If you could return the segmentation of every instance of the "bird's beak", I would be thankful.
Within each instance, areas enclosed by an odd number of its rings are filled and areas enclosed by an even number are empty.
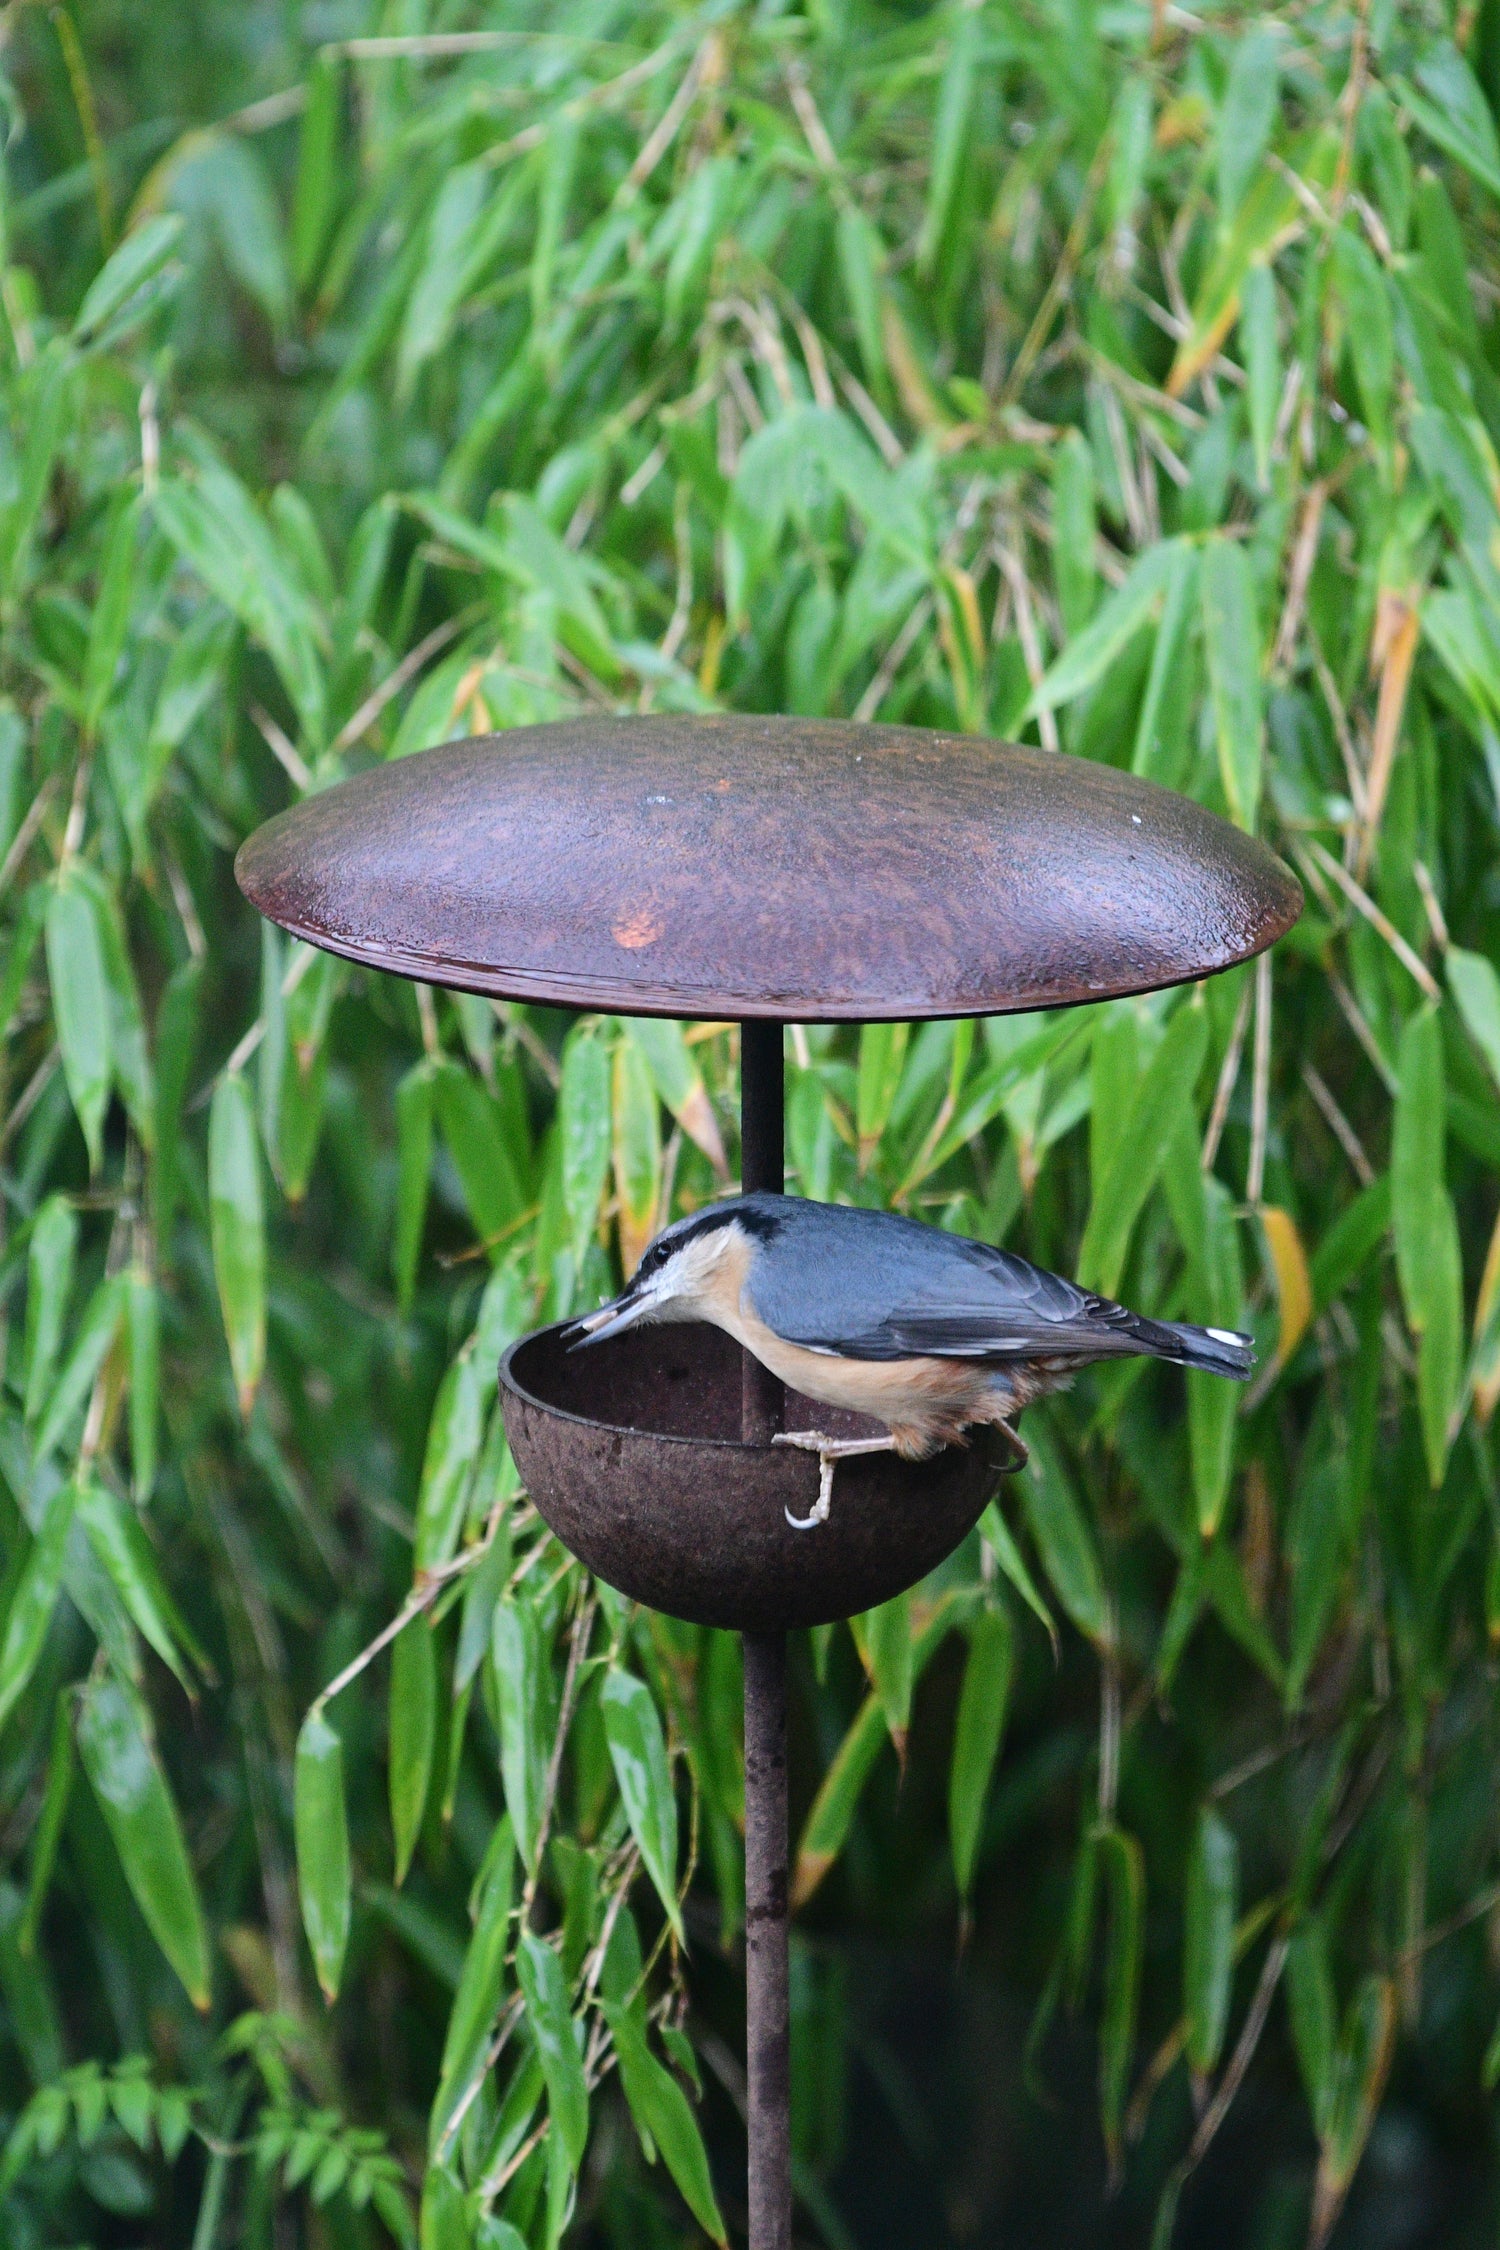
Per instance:
[[[593,1314],[575,1322],[568,1332],[570,1350],[576,1350],[620,1334],[633,1325],[649,1307],[650,1295],[627,1292]]]

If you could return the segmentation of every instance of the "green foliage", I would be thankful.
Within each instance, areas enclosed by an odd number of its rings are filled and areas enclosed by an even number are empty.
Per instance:
[[[462,2246],[720,2239],[740,2199],[733,2134],[696,2102],[697,1961],[738,1941],[741,1796],[735,1645],[635,1613],[559,1553],[521,1493],[493,1401],[496,1359],[515,1334],[600,1299],[662,1221],[735,1178],[736,1034],[490,1005],[352,971],[255,928],[228,875],[237,843],[288,799],[445,738],[603,709],[829,711],[1029,738],[1185,789],[1295,861],[1309,910],[1270,965],[1179,995],[981,1025],[795,1030],[789,1060],[790,1185],[1000,1239],[1157,1314],[1254,1328],[1261,1362],[1249,1392],[1147,1366],[1092,1375],[1028,1423],[1032,1462],[934,1582],[797,1651],[798,1903],[839,1926],[974,1926],[1014,1904],[1040,2074],[1060,2008],[1097,2038],[1100,2142],[1162,2241],[1247,2072],[1299,2069],[1309,2133],[1297,2224],[1318,2245],[1339,2221],[1399,2054],[1416,2084],[1492,2087],[1500,1993],[1479,1933],[1495,1892],[1490,1731],[1500,1510],[1491,1419],[1500,1391],[1500,894],[1500,339],[1490,282],[1500,238],[1495,9],[1162,8],[575,7],[328,10],[217,7],[11,11],[0,261],[0,1149],[0,2233],[24,2245],[92,2239],[110,2212],[165,2243],[280,2242],[295,2208],[329,2240]],[[842,2015],[831,1999],[798,2014],[798,2086],[819,2088],[799,2174],[808,2222],[835,2244]]]

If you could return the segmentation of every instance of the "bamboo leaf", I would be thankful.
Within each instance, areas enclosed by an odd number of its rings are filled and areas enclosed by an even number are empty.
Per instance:
[[[315,56],[308,78],[308,102],[303,114],[291,229],[291,261],[293,277],[299,289],[306,289],[316,273],[327,238],[338,190],[338,151],[340,112],[343,96],[343,73],[337,56],[324,51]]]
[[[600,1204],[611,1161],[609,1062],[603,1042],[591,1028],[582,1025],[571,1033],[564,1049],[558,1111],[562,1148],[563,1188],[575,1262],[581,1259],[585,1247],[597,1228]]]
[[[305,1718],[298,1738],[295,1761],[294,1814],[299,1888],[303,1921],[320,1987],[329,2005],[337,1997],[349,1935],[351,1912],[351,1879],[341,1739],[316,1703]]]
[[[0,1726],[7,1718],[27,1686],[42,1651],[57,1602],[77,1492],[72,1484],[63,1484],[54,1492],[12,1591],[0,1645]]]
[[[266,1255],[264,1207],[254,1119],[249,1092],[238,1072],[221,1077],[212,1100],[209,1130],[209,1201],[214,1264],[223,1321],[241,1414],[248,1418],[265,1365]]]
[[[644,1056],[635,1042],[623,1037],[616,1044],[612,1069],[613,1173],[619,1212],[620,1252],[623,1272],[632,1274],[654,1233],[661,1186],[662,1156],[658,1097]]]
[[[939,85],[932,135],[927,202],[917,249],[918,267],[929,277],[938,263],[952,231],[955,202],[965,175],[964,166],[975,87],[982,19],[977,9],[967,6],[953,12],[948,53]]]
[[[19,1950],[25,1957],[34,1954],[44,1906],[53,1875],[70,1799],[75,1760],[71,1697],[65,1692],[59,1694],[55,1705],[44,1794],[33,1837],[31,1863],[24,1910],[16,1935]]]
[[[1396,1995],[1390,1978],[1367,1976],[1350,2005],[1334,2060],[1329,2098],[1313,2198],[1313,2225],[1318,2241],[1325,2240],[1363,2155],[1387,2077],[1394,2049],[1396,2026]]]
[[[165,1584],[154,1550],[130,1507],[92,1480],[79,1487],[75,1511],[94,1551],[137,1629],[190,1695],[194,1693],[192,1677],[178,1641],[185,1638],[178,1611]]]
[[[624,1036],[643,1053],[660,1099],[721,1177],[726,1174],[727,1166],[718,1121],[698,1069],[687,1046],[681,1025],[664,1019],[633,1018],[625,1021]]]
[[[79,1223],[70,1200],[56,1193],[42,1204],[34,1220],[27,1256],[27,1296],[24,1347],[26,1419],[33,1422],[48,1397],[72,1287]]]
[[[1235,46],[1219,120],[1218,163],[1221,224],[1232,222],[1268,145],[1276,107],[1281,36],[1279,25],[1269,23],[1248,30]]]
[[[645,2032],[626,2008],[606,2005],[606,2011],[626,2099],[647,2152],[659,2151],[691,2212],[715,2243],[727,2244],[727,2232],[715,2199],[704,2142],[686,2096],[669,2070],[650,2052]]]
[[[1030,1463],[1020,1478],[1029,1525],[1049,1581],[1061,1605],[1078,1630],[1100,1647],[1110,1639],[1109,1611],[1096,1543],[1073,1487],[1048,1433],[1028,1428]]]
[[[1097,1846],[1108,1901],[1100,2030],[1100,2105],[1104,2139],[1112,2168],[1118,2173],[1123,2151],[1123,2117],[1136,2034],[1144,1933],[1145,1880],[1143,1855],[1137,1840],[1111,1823],[1097,1831]]]
[[[1196,1824],[1188,1867],[1184,1945],[1184,2009],[1187,2022],[1187,2052],[1192,2069],[1204,2078],[1216,2068],[1223,2048],[1231,1994],[1238,1909],[1238,1847],[1232,1831],[1212,1807],[1204,1807]]]
[[[1207,1019],[1200,1007],[1190,1004],[1178,1009],[1112,1134],[1105,1172],[1096,1184],[1079,1253],[1078,1279],[1109,1297],[1118,1290],[1134,1227],[1161,1171],[1183,1115],[1190,1114],[1191,1095],[1202,1065],[1207,1039]]]
[[[1126,578],[1106,599],[1087,624],[1049,668],[1026,706],[1026,718],[1073,700],[1100,681],[1116,657],[1153,614],[1179,564],[1181,542],[1170,540],[1151,547],[1136,560]]]
[[[1479,1050],[1496,1085],[1500,1089],[1500,975],[1487,957],[1450,945],[1444,961],[1449,989],[1471,1038]]]
[[[1277,336],[1276,288],[1270,266],[1257,262],[1248,270],[1242,287],[1239,315],[1240,341],[1245,364],[1247,396],[1257,482],[1263,490],[1268,486],[1271,449],[1281,397],[1282,375]]]
[[[508,1815],[497,1826],[477,1882],[478,1907],[445,2037],[439,2081],[429,2121],[429,2153],[437,2152],[459,2107],[484,2065],[491,2033],[503,1993],[513,1896],[515,1855],[514,1832]]]
[[[1396,78],[1393,85],[1401,105],[1434,143],[1456,159],[1493,196],[1500,200],[1500,139],[1482,89],[1461,54],[1448,40],[1437,40],[1427,50],[1416,72],[1422,91],[1403,78]]]
[[[854,1621],[861,1654],[882,1706],[897,1753],[904,1756],[914,1682],[912,1616],[910,1596],[903,1593]]]
[[[505,1238],[524,1211],[526,1201],[513,1144],[496,1100],[476,1077],[454,1062],[444,1061],[436,1064],[433,1085],[437,1118],[480,1241],[493,1258],[501,1255]]]
[[[525,1600],[509,1599],[496,1606],[491,1626],[491,1658],[498,1710],[501,1766],[507,1809],[521,1856],[530,1873],[536,1869],[548,1752],[548,1698],[540,1636],[533,1611]]]
[[[433,1140],[433,1075],[426,1061],[414,1065],[403,1077],[396,1091],[398,1179],[392,1262],[398,1304],[403,1313],[411,1311],[427,1207]]]
[[[1244,829],[1255,827],[1262,781],[1263,731],[1259,636],[1252,579],[1247,558],[1241,546],[1223,539],[1209,542],[1202,557],[1200,580],[1201,615],[1215,724],[1220,774],[1232,818]]]
[[[425,1618],[418,1617],[398,1635],[393,1651],[389,1706],[389,1797],[395,1848],[395,1881],[398,1888],[404,1880],[421,1827],[430,1784],[436,1735],[438,1681],[434,1636]]]
[[[101,1283],[84,1314],[71,1350],[38,1422],[34,1443],[38,1456],[44,1456],[58,1446],[83,1408],[93,1384],[120,1331],[125,1311],[126,1282],[122,1275]]]
[[[618,1669],[610,1669],[601,1692],[601,1706],[611,1758],[624,1809],[644,1863],[672,1925],[681,1937],[682,1923],[676,1894],[677,1812],[663,1736],[655,1705],[643,1682]]]
[[[129,1391],[129,1422],[133,1496],[139,1504],[149,1500],[156,1478],[160,1383],[160,1313],[158,1291],[153,1277],[138,1264],[129,1270],[126,1287],[126,1332]]]
[[[127,234],[89,285],[75,319],[73,333],[76,341],[84,346],[96,341],[147,289],[169,261],[183,230],[183,217],[175,213],[149,217]]]
[[[102,946],[93,902],[83,884],[64,873],[48,899],[45,927],[46,955],[57,1035],[69,1093],[87,1148],[91,1172],[98,1169],[102,1151],[102,1130],[111,1087],[113,1061],[110,1040],[111,1011]]]
[[[144,1707],[130,1686],[106,1672],[93,1677],[81,1691],[78,1714],[78,1742],[80,1757],[113,1838],[129,1886],[150,1929],[196,2008],[206,2011],[210,2003],[210,1975],[207,1937],[197,1888],[178,1816],[154,1748]]]
[[[516,1956],[517,1975],[545,2077],[552,2119],[571,2172],[577,2174],[588,2138],[589,2096],[562,1969],[555,1949],[527,1930],[520,1936]]]
[[[1275,1356],[1277,1367],[1284,1366],[1293,1354],[1311,1319],[1313,1302],[1309,1264],[1300,1233],[1291,1214],[1279,1207],[1264,1205],[1259,1214],[1273,1266],[1280,1312],[1280,1329]]]
[[[485,1395],[473,1342],[463,1348],[441,1382],[429,1426],[417,1507],[413,1559],[414,1571],[419,1575],[449,1561],[456,1552],[463,1529],[469,1494],[483,1435]]]
[[[1013,1636],[1007,1613],[999,1607],[982,1610],[971,1625],[969,1648],[955,1726],[949,1789],[949,1829],[956,1884],[962,1899],[970,1894],[987,1798],[1002,1738],[1013,1663]]]

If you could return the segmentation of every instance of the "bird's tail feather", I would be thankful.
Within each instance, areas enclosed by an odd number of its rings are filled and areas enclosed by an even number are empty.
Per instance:
[[[1242,1381],[1248,1380],[1255,1365],[1253,1338],[1242,1333],[1173,1322],[1151,1322],[1150,1327],[1161,1335],[1163,1342],[1155,1346],[1155,1355],[1178,1363]]]

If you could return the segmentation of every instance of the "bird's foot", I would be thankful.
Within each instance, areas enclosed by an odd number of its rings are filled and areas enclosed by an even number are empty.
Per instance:
[[[813,1509],[805,1518],[797,1518],[786,1508],[784,1514],[789,1527],[800,1530],[815,1528],[827,1521],[830,1513],[835,1465],[838,1460],[893,1450],[893,1438],[838,1439],[815,1431],[777,1433],[772,1443],[814,1453],[818,1456],[820,1469],[819,1494]]]
[[[1008,1420],[1000,1418],[992,1426],[998,1429],[1012,1449],[1014,1457],[1006,1473],[1015,1473],[1025,1468],[1029,1462],[1029,1448]]]

